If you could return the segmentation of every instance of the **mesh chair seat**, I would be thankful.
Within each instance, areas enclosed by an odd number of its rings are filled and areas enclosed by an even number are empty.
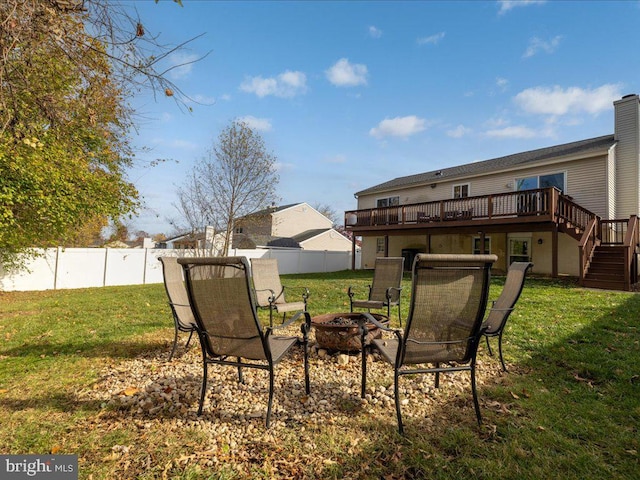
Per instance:
[[[493,302],[486,319],[483,324],[485,337],[489,353],[492,355],[492,351],[489,343],[489,337],[493,337],[498,336],[499,357],[503,370],[507,371],[502,352],[502,337],[507,320],[514,309],[523,289],[526,276],[529,269],[533,267],[533,264],[529,262],[513,262],[508,269],[507,275],[503,289],[498,299]]]
[[[269,328],[264,331],[258,317],[250,281],[248,260],[244,257],[212,257],[208,258],[185,258],[179,259],[186,273],[187,290],[195,318],[202,351],[203,365],[203,378],[198,415],[202,413],[206,391],[208,364],[230,365],[238,367],[239,381],[243,381],[242,368],[255,368],[269,371],[269,396],[266,419],[267,429],[270,425],[274,383],[274,367],[295,344],[302,343],[304,352],[305,391],[310,394],[308,363],[308,335],[311,325],[310,315],[305,312],[291,318],[285,326],[303,316],[304,322],[302,328],[303,338],[272,335],[274,328]]]
[[[364,308],[368,310],[376,309],[378,310],[386,308],[387,312],[387,317],[390,317],[391,306],[397,306],[398,310],[398,318],[400,325],[402,325],[401,310],[401,301],[402,281],[404,265],[404,257],[380,257],[376,259],[372,283],[369,287],[368,299],[358,299],[354,298],[356,294],[353,287],[349,285],[348,294],[350,301],[350,310],[352,313],[354,308]]]
[[[277,259],[273,258],[253,258],[251,261],[251,267],[256,303],[258,307],[262,308],[269,309],[270,326],[273,326],[273,311],[283,314],[283,324],[286,318],[286,314],[292,312],[302,312],[306,311],[307,299],[309,295],[309,290],[305,287],[301,287],[302,295],[302,301],[288,301],[286,297],[286,291],[293,290],[282,285],[278,269]]]
[[[161,262],[163,269],[163,278],[165,289],[169,302],[174,322],[175,331],[173,345],[169,358],[171,360],[176,350],[179,332],[187,332],[189,335],[185,348],[189,347],[192,336],[196,329],[196,322],[192,311],[183,277],[183,271],[181,265],[178,264],[176,257],[160,257],[157,259]]]
[[[473,400],[478,424],[482,422],[478,401],[475,380],[476,357],[478,344],[483,333],[482,322],[487,303],[490,268],[497,259],[496,255],[449,255],[417,254],[413,265],[411,305],[404,330],[385,327],[368,314],[368,320],[383,330],[394,333],[396,338],[372,340],[372,346],[379,350],[383,358],[394,367],[394,392],[399,432],[403,433],[399,384],[401,376],[419,373],[435,373],[436,387],[439,387],[439,374],[443,372],[470,371]],[[366,384],[366,362],[363,357],[362,368],[362,394],[364,397]]]

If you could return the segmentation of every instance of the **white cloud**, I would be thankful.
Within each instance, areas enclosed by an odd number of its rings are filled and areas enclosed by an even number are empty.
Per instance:
[[[508,11],[516,7],[524,7],[534,5],[538,5],[546,3],[546,0],[498,0],[498,4],[500,8],[498,14],[504,14]]]
[[[449,137],[456,138],[460,138],[468,134],[472,131],[471,129],[466,127],[463,125],[459,125],[453,129],[449,130],[446,132]]]
[[[258,131],[272,131],[272,125],[269,119],[259,118],[249,115],[241,117],[238,117],[237,120],[244,123],[252,129]]]
[[[379,138],[386,137],[384,136],[408,137],[421,131],[425,130],[426,126],[425,120],[414,115],[411,116],[388,118],[380,122],[377,127],[372,128],[369,132],[370,135]]]
[[[504,78],[499,77],[497,78],[496,79],[496,84],[503,92],[508,86],[509,82],[508,80]]]
[[[368,72],[366,65],[360,64],[351,64],[346,58],[342,58],[335,63],[332,67],[325,71],[327,79],[335,86],[349,86],[366,85]]]
[[[245,92],[252,93],[262,98],[266,96],[271,95],[283,98],[287,98],[306,93],[307,89],[306,82],[306,76],[303,72],[295,71],[286,71],[275,77],[264,78],[261,76],[249,77],[240,85],[240,89]]]
[[[537,37],[534,37],[529,40],[529,44],[524,54],[523,53],[523,58],[528,58],[533,56],[540,52],[544,52],[550,54],[556,50],[560,43],[562,36],[558,35],[549,40],[544,40]]]
[[[439,32],[439,33],[426,37],[421,37],[416,40],[419,45],[423,45],[427,44],[432,45],[438,44],[445,36],[445,32]]]
[[[168,58],[170,64],[169,77],[173,80],[185,79],[191,73],[194,64],[200,57],[194,54],[187,54],[183,52],[177,52],[170,55]]]
[[[376,27],[372,25],[368,27],[369,35],[373,38],[380,38],[382,35],[382,30],[381,30]]]
[[[552,115],[581,114],[585,113],[596,115],[611,108],[612,102],[622,96],[620,84],[606,84],[594,89],[584,89],[577,87],[571,87],[564,89],[560,86],[548,87],[534,87],[518,93],[514,99],[517,105],[526,112],[531,114]]]
[[[489,137],[506,138],[534,138],[540,135],[534,130],[528,127],[522,126],[509,126],[505,128],[490,130],[484,133]]]

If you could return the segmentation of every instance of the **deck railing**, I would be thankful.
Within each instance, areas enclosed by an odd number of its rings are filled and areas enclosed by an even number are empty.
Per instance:
[[[395,206],[355,210],[345,212],[345,225],[347,229],[361,227],[392,225],[408,225],[426,223],[436,223],[456,221],[482,220],[484,221],[501,218],[520,218],[547,215],[550,220],[563,221],[581,229],[586,228],[587,224],[595,215],[572,201],[569,197],[563,196],[557,188],[550,187],[541,189],[535,189],[504,193]]]

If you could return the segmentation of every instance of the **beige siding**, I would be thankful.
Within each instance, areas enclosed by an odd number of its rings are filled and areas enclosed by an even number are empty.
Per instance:
[[[346,251],[350,252],[352,249],[351,241],[335,230],[331,230],[301,243],[301,247],[306,250],[316,250],[339,251]]]
[[[616,149],[617,172],[616,176],[617,196],[617,207],[616,216],[623,219],[631,214],[637,214],[640,209],[639,198],[639,139],[640,125],[638,124],[639,108],[637,97],[630,97],[614,102],[615,108],[616,139],[618,143]]]
[[[332,225],[332,221],[305,203],[302,203],[294,206],[274,213],[273,218],[271,235],[278,237],[291,237],[308,230],[330,228]]]
[[[515,178],[564,172],[567,184],[566,194],[571,195],[577,203],[599,215],[608,218],[607,197],[607,174],[608,158],[604,156],[563,162],[498,173],[464,180],[459,180],[439,183],[433,189],[430,185],[397,190],[387,196],[399,195],[401,205],[449,199],[453,197],[453,185],[466,183],[470,184],[470,196],[477,196],[509,192],[514,191]],[[377,194],[358,197],[358,209],[374,208],[376,204],[376,199],[383,195]]]

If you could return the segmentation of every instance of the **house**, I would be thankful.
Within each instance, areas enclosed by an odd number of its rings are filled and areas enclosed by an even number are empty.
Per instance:
[[[281,206],[273,206],[245,216],[235,220],[232,247],[237,248],[254,248],[261,246],[288,248],[299,248],[307,250],[352,251],[352,242],[333,228],[331,220],[306,203],[298,203]]]
[[[504,272],[514,260],[534,262],[533,272],[555,277],[565,275],[578,277],[584,286],[629,290],[637,280],[638,213],[640,209],[640,104],[638,95],[633,94],[614,101],[614,130],[613,134],[394,179],[356,193],[358,210],[345,212],[345,228],[354,235],[362,238],[362,266],[372,269],[377,256],[404,256],[408,267],[417,252],[443,253],[496,253],[499,259],[494,269]]]

